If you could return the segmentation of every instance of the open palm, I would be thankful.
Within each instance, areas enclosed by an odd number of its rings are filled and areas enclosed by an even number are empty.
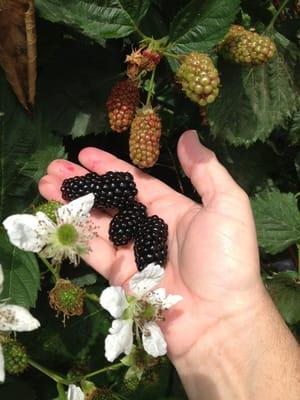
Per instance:
[[[130,171],[134,176],[138,190],[138,200],[147,205],[148,215],[156,214],[164,219],[169,227],[169,254],[165,278],[161,284],[170,294],[180,294],[184,299],[168,312],[162,326],[167,341],[170,358],[175,359],[193,348],[194,344],[211,328],[217,327],[219,322],[233,315],[242,313],[250,306],[253,299],[252,294],[261,283],[259,278],[258,259],[255,231],[251,210],[247,196],[232,179],[224,168],[220,165],[212,152],[200,144],[194,132],[190,131],[183,134],[178,146],[178,154],[183,168],[202,198],[203,205],[198,204],[155,179],[108,153],[94,148],[85,148],[78,156],[83,167],[64,160],[55,160],[48,166],[48,174],[40,180],[40,192],[47,199],[61,200],[60,187],[64,178],[87,173],[87,169],[102,174],[108,171]],[[136,271],[132,245],[115,248],[108,238],[108,228],[111,216],[104,212],[94,211],[93,218],[99,229],[100,236],[91,243],[92,250],[85,259],[88,264],[102,274],[114,285],[126,285],[127,281]]]

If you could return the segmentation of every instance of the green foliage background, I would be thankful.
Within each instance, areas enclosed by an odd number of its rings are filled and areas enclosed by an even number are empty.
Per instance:
[[[159,163],[149,172],[196,200],[196,195],[173,156],[178,138],[184,129],[196,128],[205,144],[214,149],[218,157],[252,199],[262,257],[262,270],[266,284],[280,311],[295,334],[300,333],[300,279],[297,271],[299,267],[300,217],[298,202],[300,171],[300,15],[290,11],[296,2],[290,1],[275,21],[276,8],[271,0],[206,0],[202,2],[194,0],[36,0],[38,44],[38,91],[34,118],[29,118],[22,109],[1,72],[0,77],[0,182],[1,188],[0,209],[1,221],[8,215],[31,210],[40,200],[36,185],[51,160],[66,157],[76,162],[78,151],[87,144],[102,147],[128,161],[128,137],[110,131],[106,115],[105,103],[112,84],[123,76],[125,55],[146,35],[169,41],[168,51],[181,54],[192,51],[207,52],[212,56],[220,72],[222,85],[219,98],[207,110],[206,123],[200,118],[199,109],[185,98],[173,78],[177,65],[172,58],[165,58],[158,67],[155,104],[159,106],[163,122],[163,134]],[[30,308],[43,325],[40,331],[19,335],[20,340],[26,344],[33,359],[64,374],[77,367],[85,371],[101,368],[105,363],[103,356],[103,340],[109,326],[108,316],[93,304],[87,302],[84,317],[69,320],[66,329],[50,309],[47,300],[47,293],[53,285],[33,255],[24,253],[10,246],[4,232],[0,230],[0,261],[4,268],[5,284],[1,298]],[[262,67],[248,68],[227,64],[217,56],[216,48],[233,22],[252,27],[273,37],[279,53],[272,61]],[[0,390],[0,399],[48,400],[57,398],[56,386],[41,374],[30,369],[22,377],[9,377]],[[172,367],[167,365],[160,373],[160,379],[156,385],[146,386],[127,398],[148,399],[182,399],[184,395]],[[91,291],[98,293],[105,287],[105,282],[82,264],[76,271],[67,265],[63,266],[65,276],[83,281]],[[104,380],[119,385],[120,375],[111,373]]]

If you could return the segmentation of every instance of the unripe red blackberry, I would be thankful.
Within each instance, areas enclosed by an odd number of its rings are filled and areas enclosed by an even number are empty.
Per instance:
[[[130,126],[135,114],[136,109],[139,103],[140,97],[139,90],[137,86],[133,81],[129,80],[123,80],[116,83],[113,87],[106,103],[110,125],[112,130],[118,132],[123,132],[127,130]]]
[[[159,156],[160,150],[160,140],[162,127],[160,117],[152,108],[147,106],[139,110],[134,119],[131,126],[129,143],[130,157],[133,163],[140,168],[148,168],[153,166],[156,162]]]
[[[50,306],[58,312],[62,312],[65,317],[82,315],[83,311],[84,299],[84,290],[78,286],[73,284],[71,281],[63,279],[59,279],[56,284],[54,288],[49,292],[49,302]]]
[[[122,245],[126,245],[133,237],[139,226],[143,223],[146,218],[146,207],[141,203],[135,201],[128,204],[125,208],[120,210],[113,218],[110,223],[109,230],[109,237],[113,244],[117,246]]]
[[[124,208],[127,202],[133,201],[137,193],[136,185],[131,174],[127,172],[114,172],[110,171],[103,175],[99,175],[95,173],[89,173],[84,176],[77,176],[70,178],[64,180],[61,189],[63,200],[71,201],[90,193],[94,193],[95,197],[94,208]]]
[[[29,364],[29,359],[28,355],[24,346],[18,342],[12,339],[9,339],[2,344],[2,349],[4,357],[4,363],[5,369],[9,374],[16,375],[23,373]]]
[[[168,227],[166,223],[162,219],[155,215],[150,217],[145,220],[144,224],[140,225],[136,233],[135,237],[134,248],[135,260],[139,271],[143,270],[146,266],[153,262],[158,264],[164,266],[167,259],[168,247],[167,248],[168,231]]]
[[[53,222],[56,222],[56,211],[60,206],[61,208],[62,204],[56,201],[50,201],[43,203],[36,207],[34,211],[36,215],[37,212],[42,212],[48,216]]]
[[[256,32],[248,31],[244,29],[237,29],[237,26],[233,26],[228,33],[220,46],[221,53],[225,59],[231,62],[248,66],[257,66],[265,63],[272,59],[276,52],[276,46],[271,38],[257,34]]]
[[[207,54],[192,52],[184,57],[182,62],[176,74],[176,80],[180,83],[185,94],[194,102],[203,107],[215,100],[219,93],[219,89],[220,81],[218,71],[215,67],[211,59]]]
[[[148,49],[144,49],[142,52],[143,58],[144,56],[144,61],[143,68],[147,71],[152,71],[159,63],[161,59],[161,55],[156,51],[155,51]]]

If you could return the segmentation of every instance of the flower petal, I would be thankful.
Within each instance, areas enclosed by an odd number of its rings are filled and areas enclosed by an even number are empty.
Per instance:
[[[134,322],[131,320],[125,320],[117,319],[112,322],[112,325],[109,331],[110,334],[106,337],[105,342],[105,356],[108,361],[112,362],[122,353],[129,354],[132,348],[133,342],[132,323]]]
[[[28,310],[23,307],[16,305],[0,305],[0,331],[16,331],[20,332],[25,331],[31,331],[36,329],[40,327],[39,321],[32,316]]]
[[[118,286],[113,286],[106,288],[102,293],[100,297],[100,302],[101,306],[109,312],[112,316],[116,318],[120,318],[122,316],[123,312],[128,306],[128,301],[127,303],[125,292],[123,288]]]
[[[83,392],[80,387],[77,386],[73,384],[70,384],[68,388],[67,399],[70,400],[84,400],[85,396]]]
[[[8,234],[10,242],[14,245],[20,249],[25,251],[40,252],[46,243],[49,236],[50,232],[54,230],[55,226],[47,216],[43,212],[38,212],[37,215],[21,214],[12,215],[4,220],[3,224]]]
[[[154,263],[150,263],[142,272],[137,273],[133,276],[129,282],[129,287],[132,292],[138,296],[141,297],[150,291],[160,282],[164,275],[166,271],[159,265]]]
[[[162,303],[162,307],[167,310],[176,304],[183,299],[183,297],[179,295],[168,295],[164,301]]]
[[[161,304],[163,303],[166,297],[166,289],[164,288],[159,288],[150,292],[146,295],[146,298],[148,302],[154,305]]]
[[[0,263],[0,295],[1,293],[3,288],[4,276],[2,266]]]
[[[77,199],[72,201],[68,204],[58,208],[56,212],[57,212],[58,221],[61,223],[71,223],[76,220],[89,217],[89,213],[92,208],[94,204],[95,196],[92,192],[89,194],[81,197]]]
[[[167,345],[161,330],[158,325],[154,322],[149,322],[144,325],[143,330],[142,339],[144,348],[147,353],[154,357],[156,357],[164,355],[167,353]]]
[[[5,378],[5,372],[4,359],[3,350],[2,352],[2,347],[0,344],[0,383],[4,382]]]

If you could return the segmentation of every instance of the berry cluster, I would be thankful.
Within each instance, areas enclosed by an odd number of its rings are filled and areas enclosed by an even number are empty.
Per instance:
[[[157,113],[150,107],[143,107],[136,115],[132,123],[130,132],[129,145],[130,157],[133,163],[140,168],[149,168],[155,164],[159,156],[159,146],[161,134],[161,120]]]
[[[178,58],[180,64],[175,77],[177,82],[186,96],[203,110],[218,97],[221,85],[218,71],[212,59],[208,54],[196,52],[181,54],[170,53],[167,49],[165,41],[152,39],[141,42],[139,48],[127,55],[125,60],[127,79],[116,83],[113,87],[107,101],[107,107],[111,130],[118,132],[123,132],[130,129],[129,146],[130,157],[133,163],[140,168],[150,168],[157,162],[160,151],[160,139],[162,131],[161,119],[158,113],[158,108],[152,108],[152,100],[155,93],[155,71],[163,56]],[[238,25],[232,25],[222,42],[216,48],[225,60],[247,66],[257,66],[269,61],[276,54],[276,47],[272,39]],[[147,93],[147,98],[145,106],[138,108],[140,100],[139,88],[143,88]],[[146,76],[150,78],[143,83]],[[152,73],[151,78],[148,72]]]
[[[209,56],[205,54],[193,52],[184,57],[183,61],[176,75],[177,80],[182,86],[184,92],[192,101],[197,103],[199,106],[203,107],[215,100],[219,93],[219,89],[220,81],[218,72]]]
[[[135,114],[135,111],[139,103],[140,97],[138,86],[131,80],[123,80],[117,82],[113,87],[107,101],[107,107],[110,124],[113,131],[119,132],[123,132],[127,130],[130,126]]]
[[[136,186],[132,175],[127,172],[110,172],[103,175],[99,175],[95,173],[89,173],[83,176],[77,176],[70,178],[64,180],[61,189],[63,199],[70,201],[92,192],[95,196],[94,208],[114,208],[118,209],[117,214],[112,218],[109,228],[109,238],[115,246],[125,245],[134,239],[134,251],[136,263],[139,270],[143,270],[149,263],[154,262],[163,266],[167,258],[167,250],[168,228],[166,223],[156,215],[148,217],[145,205],[135,200],[137,193]]]
[[[220,48],[221,53],[225,59],[231,62],[248,66],[257,66],[265,63],[272,59],[276,52],[276,48],[274,42],[268,37],[260,35],[255,32],[249,31],[240,26],[233,25],[230,29],[223,42],[221,43]]]
[[[112,172],[110,171],[103,175],[99,175],[95,173],[89,173],[83,176],[78,176],[70,178],[64,180],[61,189],[63,200],[71,201],[87,194],[92,193],[95,195],[95,208],[122,208],[129,202],[133,200],[137,193],[136,185],[131,174],[124,172]]]

